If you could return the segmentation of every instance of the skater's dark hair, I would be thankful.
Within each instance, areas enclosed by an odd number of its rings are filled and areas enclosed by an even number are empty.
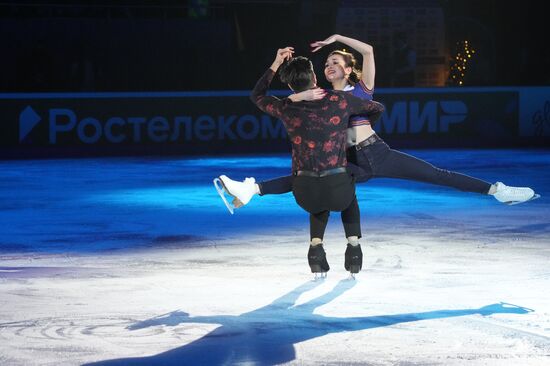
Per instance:
[[[289,60],[281,65],[279,75],[281,82],[290,86],[294,92],[300,92],[308,89],[313,86],[315,78],[312,63],[307,57],[299,56]]]
[[[357,61],[355,57],[352,53],[341,50],[333,50],[327,57],[327,58],[334,55],[339,55],[343,57],[344,61],[346,67],[351,67],[352,69],[351,73],[348,78],[348,79],[353,85],[357,83],[361,80],[361,71],[356,68]]]

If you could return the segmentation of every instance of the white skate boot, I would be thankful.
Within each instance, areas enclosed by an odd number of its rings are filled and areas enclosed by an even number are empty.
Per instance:
[[[213,180],[214,185],[220,196],[231,214],[233,214],[235,208],[239,208],[247,204],[257,192],[254,178],[247,178],[242,182],[232,180],[224,175],[221,176]],[[229,203],[224,194],[226,193],[233,198],[232,204]]]
[[[493,195],[497,200],[508,205],[513,205],[529,201],[536,199],[541,196],[537,194],[530,188],[526,187],[510,187],[500,182],[496,182],[496,191]]]

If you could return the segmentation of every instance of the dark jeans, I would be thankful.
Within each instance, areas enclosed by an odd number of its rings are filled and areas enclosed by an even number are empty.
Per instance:
[[[455,188],[462,191],[487,194],[492,184],[482,180],[459,173],[438,168],[427,162],[409,155],[390,148],[382,139],[378,138],[376,142],[357,151],[354,146],[348,150],[348,167],[358,183],[365,182],[372,178],[393,178],[410,180]],[[292,176],[286,176],[258,183],[260,188],[261,195],[270,194],[280,194],[290,192],[292,188]]]
[[[361,237],[360,220],[360,214],[355,193],[354,179],[348,173],[343,173],[322,177],[316,177],[298,176],[293,178],[292,189],[295,199],[299,206],[310,213],[310,237],[323,239],[326,226],[328,222],[330,211],[337,211],[341,212],[341,217],[345,232],[346,237],[353,236]]]

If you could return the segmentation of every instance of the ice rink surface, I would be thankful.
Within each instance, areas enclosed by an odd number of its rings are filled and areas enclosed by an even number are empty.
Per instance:
[[[0,170],[0,365],[403,365],[550,365],[550,150],[417,150],[408,152],[442,167],[493,182],[532,187],[543,196],[539,200],[508,207],[491,197],[408,181],[376,179],[356,187],[362,215],[364,266],[356,281],[350,281],[343,267],[345,240],[338,213],[332,215],[324,241],[331,269],[325,281],[313,281],[307,264],[308,216],[295,204],[292,194],[255,197],[250,204],[229,216],[210,181],[222,173],[239,180],[253,175],[257,180],[288,174],[290,161],[287,155],[186,158],[120,158],[1,161]]]

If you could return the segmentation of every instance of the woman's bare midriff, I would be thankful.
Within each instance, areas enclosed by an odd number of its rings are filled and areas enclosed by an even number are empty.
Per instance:
[[[372,135],[376,133],[375,132],[370,125],[364,125],[362,126],[352,127],[348,129],[348,146],[353,146],[363,141]]]

